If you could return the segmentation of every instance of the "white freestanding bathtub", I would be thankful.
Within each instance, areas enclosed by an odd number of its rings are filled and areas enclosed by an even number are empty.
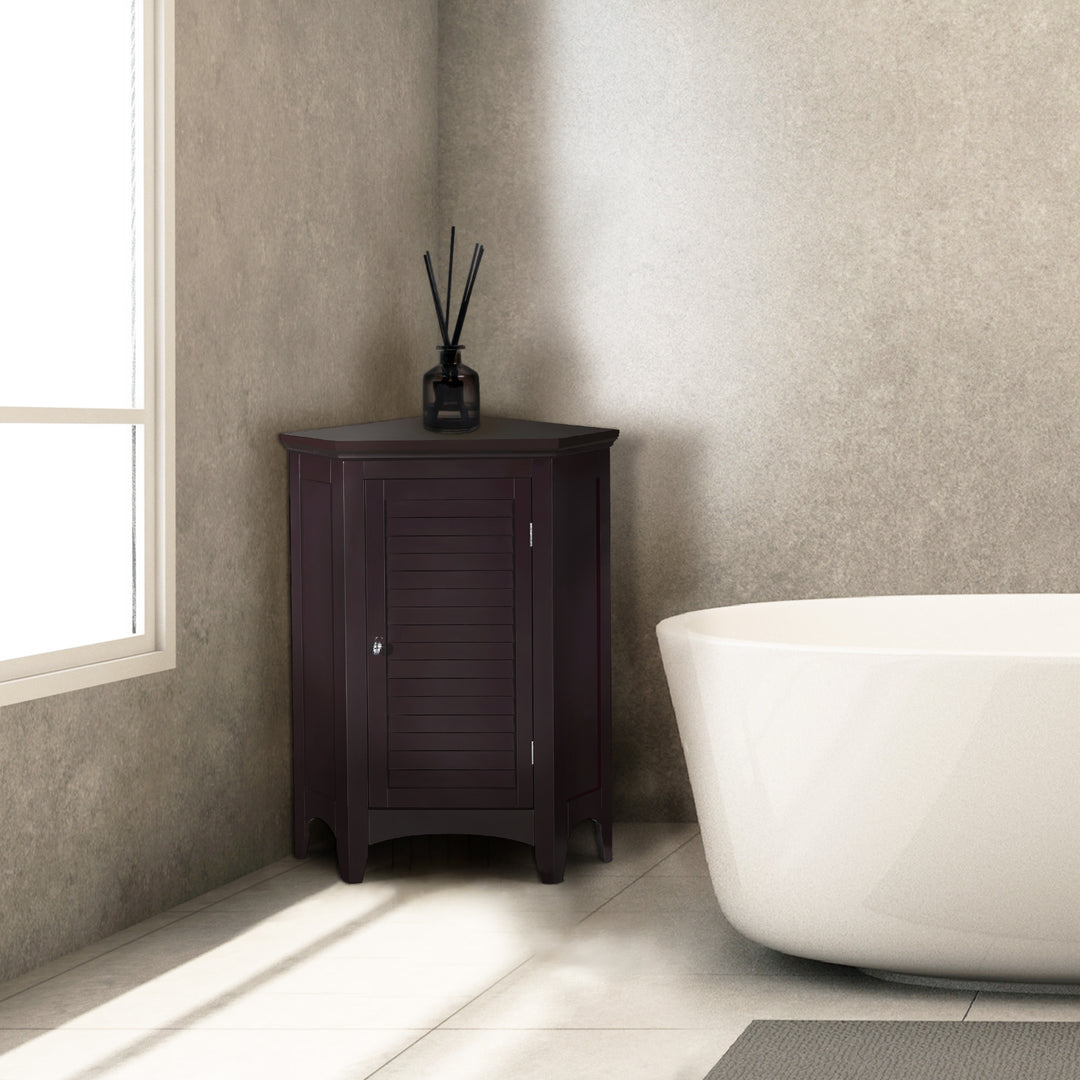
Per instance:
[[[657,633],[686,758],[712,881],[723,913],[742,934],[779,951],[920,982],[1024,983],[1030,990],[1080,982],[1080,594],[900,596],[759,603],[686,613],[661,621]]]

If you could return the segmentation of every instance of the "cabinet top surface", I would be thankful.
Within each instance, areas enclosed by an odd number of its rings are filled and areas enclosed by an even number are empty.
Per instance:
[[[290,450],[336,457],[411,457],[433,455],[467,456],[486,455],[540,455],[609,447],[619,435],[619,430],[487,416],[482,416],[478,429],[469,433],[427,431],[418,417],[373,422],[280,434],[280,441]]]

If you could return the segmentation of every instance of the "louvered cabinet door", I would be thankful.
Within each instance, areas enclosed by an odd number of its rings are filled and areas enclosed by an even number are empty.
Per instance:
[[[417,478],[368,479],[365,484],[367,532],[368,721],[370,798],[372,808],[520,808],[532,806],[531,717],[531,481],[525,477]]]

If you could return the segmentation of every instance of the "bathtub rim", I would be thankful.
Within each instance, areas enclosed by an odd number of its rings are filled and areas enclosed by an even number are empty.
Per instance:
[[[1080,592],[1004,592],[1000,593],[909,593],[806,597],[725,604],[682,612],[660,619],[655,628],[658,637],[661,632],[681,635],[690,640],[731,647],[758,650],[777,650],[810,654],[855,655],[871,657],[959,657],[963,658],[1045,660],[1080,660],[1080,642],[1072,649],[973,648],[895,645],[868,645],[851,641],[842,643],[800,641],[793,638],[786,640],[757,640],[750,636],[705,631],[688,625],[693,619],[719,612],[736,612],[748,609],[775,609],[824,605],[858,605],[896,601],[992,600],[998,598],[1013,600],[1053,600],[1059,598],[1073,598],[1080,618]]]

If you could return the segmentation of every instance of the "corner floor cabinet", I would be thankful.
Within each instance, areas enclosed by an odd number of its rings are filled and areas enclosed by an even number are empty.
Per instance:
[[[533,844],[540,878],[549,884],[563,880],[569,831],[578,821],[593,819],[601,859],[611,859],[611,762],[609,552],[609,452],[617,430],[485,417],[475,433],[430,433],[414,418],[282,434],[290,459],[294,763],[294,851],[306,855],[310,821],[321,818],[335,834],[340,872],[349,883],[363,880],[369,844],[399,836],[455,833],[504,837]]]

